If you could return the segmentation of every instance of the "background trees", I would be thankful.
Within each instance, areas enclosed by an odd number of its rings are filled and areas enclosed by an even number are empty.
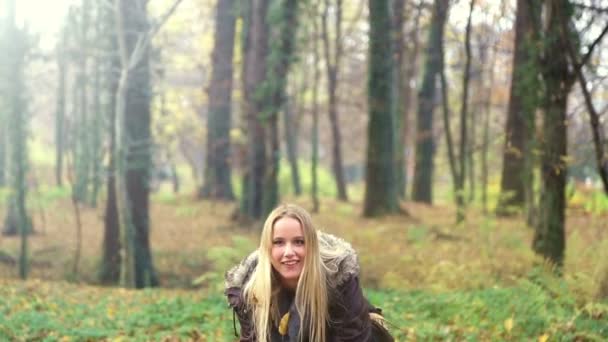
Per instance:
[[[38,41],[21,35],[21,23],[11,24],[11,16],[3,17],[3,79],[1,91],[0,174],[3,231],[14,233],[43,219],[42,202],[73,190],[79,212],[103,211],[103,238],[99,238],[100,282],[116,284],[121,276],[125,286],[140,287],[155,285],[160,277],[151,261],[157,257],[151,242],[152,233],[173,228],[154,222],[154,204],[164,201],[233,208],[224,225],[242,225],[253,232],[267,212],[280,201],[303,201],[315,211],[340,212],[348,199],[361,216],[382,216],[433,206],[446,206],[445,214],[452,221],[452,200],[456,200],[458,227],[470,228],[470,217],[509,214],[514,222],[534,225],[533,250],[556,266],[564,264],[569,208],[585,190],[596,194],[592,183],[606,179],[603,115],[606,107],[605,62],[606,6],[601,0],[592,6],[564,0],[502,2],[433,0],[357,1],[326,0],[298,2],[289,0],[205,1],[199,4],[176,1],[113,1],[113,7],[85,0],[72,3],[52,36]],[[174,197],[169,198],[164,185],[172,178]],[[457,234],[449,224],[437,236]],[[84,219],[80,233],[92,224]],[[103,209],[94,208],[98,200],[105,204]],[[411,201],[406,200],[405,189],[411,192]],[[36,190],[41,196],[26,197]],[[318,119],[325,112],[330,120]]]

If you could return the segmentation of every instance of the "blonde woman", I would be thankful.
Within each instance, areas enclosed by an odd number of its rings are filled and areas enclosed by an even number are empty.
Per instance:
[[[379,310],[372,307],[363,295],[359,282],[359,268],[356,255],[350,244],[334,236],[317,231],[313,225],[310,215],[301,207],[291,204],[284,204],[273,210],[266,219],[261,236],[259,248],[226,274],[226,293],[230,305],[238,317],[241,328],[240,341],[274,342],[279,341],[309,341],[320,342],[343,341],[393,341],[383,325]]]

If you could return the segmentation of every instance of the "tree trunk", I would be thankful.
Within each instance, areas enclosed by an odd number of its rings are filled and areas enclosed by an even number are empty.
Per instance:
[[[13,235],[18,232],[20,236],[19,267],[19,274],[21,279],[26,279],[28,274],[28,234],[33,232],[31,219],[26,210],[27,185],[26,178],[28,171],[27,134],[28,128],[27,103],[24,97],[26,92],[24,71],[26,67],[26,55],[29,48],[28,36],[25,31],[17,29],[15,22],[15,1],[11,0],[8,4],[8,12],[5,36],[12,43],[7,51],[7,74],[12,83],[7,93],[8,105],[8,139],[11,143],[9,149],[11,159],[9,173],[11,193],[5,223],[5,234]]]
[[[419,202],[432,203],[432,182],[434,170],[434,163],[435,147],[433,127],[433,112],[435,107],[436,95],[436,83],[437,77],[440,73],[441,63],[441,53],[443,41],[443,33],[447,15],[448,7],[448,0],[435,0],[428,41],[425,54],[426,59],[422,84],[418,96],[417,126],[414,177],[412,191],[412,200]]]
[[[264,84],[266,77],[266,59],[268,51],[268,26],[266,20],[269,4],[268,0],[253,0],[249,5],[247,25],[244,47],[245,57],[243,77],[244,87],[244,112],[246,116],[248,141],[247,152],[247,166],[244,172],[243,191],[243,197],[241,207],[241,214],[246,218],[259,218],[263,216],[263,197],[264,177],[266,173],[266,130],[260,117],[265,107],[263,92],[256,91],[260,84]]]
[[[342,11],[342,0],[336,0],[335,15],[335,34],[333,56],[333,61],[331,55],[328,25],[329,0],[325,0],[325,6],[322,18],[322,33],[328,81],[327,80],[329,102],[328,107],[328,111],[331,128],[332,144],[332,169],[336,180],[337,192],[337,198],[342,201],[348,201],[348,198],[344,173],[341,143],[341,136],[337,108],[337,92],[338,80],[342,51],[341,39]]]
[[[515,41],[512,74],[512,78],[506,126],[505,147],[504,145],[501,181],[501,189],[500,196],[496,211],[499,215],[508,215],[514,213],[519,208],[524,208],[526,187],[532,186],[526,180],[527,167],[525,154],[529,147],[529,143],[533,128],[529,127],[530,117],[534,115],[534,105],[526,102],[526,98],[529,86],[526,81],[532,59],[529,45],[532,27],[531,21],[532,17],[528,0],[518,0],[515,27]]]
[[[392,7],[392,26],[391,24],[392,46],[393,52],[391,57],[394,59],[393,66],[393,71],[390,76],[392,80],[391,92],[391,111],[393,116],[394,126],[394,148],[394,162],[395,168],[394,175],[395,185],[399,198],[405,198],[405,162],[404,158],[405,148],[405,131],[404,127],[407,123],[404,121],[405,117],[404,101],[400,95],[403,94],[404,82],[409,82],[404,79],[404,36],[403,31],[405,0],[393,0]]]
[[[284,109],[284,130],[286,147],[288,160],[290,165],[292,182],[295,196],[300,196],[302,192],[299,172],[298,161],[297,140],[297,136],[293,118],[294,114],[294,110],[292,102],[288,100],[286,101]]]
[[[319,26],[317,17],[313,14],[313,36],[311,40],[313,55],[313,67],[312,94],[312,115],[311,142],[312,146],[311,167],[311,194],[313,205],[312,213],[319,213],[320,207],[318,192],[318,176],[319,142],[319,119],[318,96],[320,73],[319,65],[320,57],[318,41],[319,31]]]
[[[116,162],[117,158],[116,149],[117,130],[116,129],[116,96],[118,88],[118,79],[116,75],[116,71],[121,69],[119,56],[115,53],[110,53],[110,62],[105,64],[107,78],[104,84],[104,92],[107,96],[109,100],[104,109],[108,117],[109,127],[109,148],[108,177],[106,187],[107,191],[106,198],[106,204],[104,216],[104,225],[103,252],[99,276],[101,284],[118,284],[120,277],[121,267],[120,244],[120,228],[117,204],[116,183]],[[118,47],[116,41],[115,20],[111,9],[103,8],[104,16],[104,31],[103,46],[109,51],[117,51]]]
[[[91,157],[92,161],[91,180],[92,185],[89,202],[92,207],[96,207],[100,189],[102,185],[103,141],[103,134],[105,131],[103,128],[104,119],[103,121],[102,98],[105,94],[102,89],[102,68],[104,59],[100,51],[96,50],[94,54],[93,91],[93,107],[91,119]],[[103,41],[103,7],[97,3],[95,22],[95,36],[97,42]]]
[[[420,53],[420,40],[419,35],[420,19],[422,16],[423,0],[420,0],[416,8],[413,19],[414,23],[412,28],[408,36],[411,45],[406,45],[403,59],[408,62],[401,66],[404,68],[403,101],[402,99],[403,113],[403,137],[404,135],[403,150],[405,151],[404,170],[404,199],[407,195],[408,184],[410,183],[409,174],[413,161],[413,149],[412,144],[414,140],[411,133],[413,132],[410,126],[413,126],[413,120],[410,119],[410,113],[413,109],[413,105],[412,94],[416,88],[414,84],[418,79],[418,61]]]
[[[123,245],[125,249],[124,276],[124,285],[139,288],[159,285],[153,264],[149,241],[149,175],[151,163],[151,135],[150,98],[151,92],[149,68],[149,45],[145,40],[149,30],[147,19],[147,0],[135,1],[117,0],[120,6],[117,14],[118,38],[120,44],[122,73],[117,92],[117,112],[118,120],[123,126],[118,127],[122,134],[118,135],[120,145],[118,149],[123,155],[118,168],[117,191],[119,216],[125,229]]]
[[[567,56],[564,52],[567,48],[558,38],[561,22],[570,23],[570,14],[568,9],[571,5],[568,0],[552,0],[545,3],[550,14],[546,21],[547,26],[544,56],[551,56],[543,61],[541,69],[545,92],[542,103],[543,115],[543,133],[541,163],[541,191],[539,207],[539,217],[533,240],[533,250],[558,267],[563,265],[565,246],[565,190],[567,175],[567,109],[568,95],[571,89],[573,81]]]
[[[77,132],[76,139],[74,162],[75,172],[75,183],[74,190],[76,199],[81,203],[85,203],[89,197],[89,192],[91,165],[92,157],[90,151],[90,115],[88,105],[88,75],[87,71],[88,61],[88,35],[90,20],[90,0],[82,0],[80,28],[80,34],[78,37],[79,50],[78,51],[78,75],[75,83],[79,100],[76,119],[76,124],[74,128]]]
[[[269,24],[277,30],[270,33],[277,38],[272,40],[268,59],[267,78],[270,100],[264,112],[268,114],[268,126],[270,135],[269,150],[270,154],[268,158],[270,163],[265,182],[264,195],[264,214],[269,213],[278,204],[279,198],[278,178],[280,157],[279,135],[278,128],[278,113],[282,110],[286,113],[286,95],[287,81],[294,49],[298,23],[298,2],[294,0],[283,1],[279,9],[280,15]]]
[[[492,95],[494,87],[494,72],[496,61],[496,49],[497,44],[493,44],[491,56],[491,63],[487,72],[489,73],[489,79],[486,87],[482,90],[485,97],[482,108],[483,122],[482,154],[481,161],[481,198],[483,211],[484,215],[488,213],[488,188],[489,170],[488,160],[490,141],[490,119],[492,112]],[[481,64],[485,66],[485,62]]]
[[[465,190],[467,155],[468,149],[468,122],[469,108],[468,110],[470,80],[471,58],[471,23],[475,0],[470,0],[470,9],[465,34],[465,64],[462,87],[463,92],[461,102],[460,125],[459,167],[458,176],[456,177],[455,192],[457,208],[457,222],[462,222],[465,218]],[[446,131],[451,128],[445,127]]]
[[[58,42],[56,49],[57,56],[58,74],[59,78],[58,82],[57,99],[57,104],[55,122],[55,177],[57,186],[61,187],[63,179],[63,159],[65,147],[65,132],[66,92],[66,78],[68,70],[67,55],[66,48],[68,35],[66,26],[62,31],[61,38]]]
[[[394,116],[392,110],[392,86],[393,62],[391,44],[392,34],[388,1],[369,0],[370,26],[370,50],[369,54],[368,99],[369,112],[366,183],[363,215],[367,217],[378,216],[399,211],[398,200],[398,192],[395,176],[394,129],[393,124]]]
[[[203,185],[199,191],[199,198],[209,198],[223,200],[235,200],[231,182],[230,145],[231,111],[233,70],[232,66],[235,34],[235,0],[219,0],[217,4],[215,27],[214,52],[212,58],[212,75],[208,91],[209,105],[208,109],[206,158],[204,174]]]

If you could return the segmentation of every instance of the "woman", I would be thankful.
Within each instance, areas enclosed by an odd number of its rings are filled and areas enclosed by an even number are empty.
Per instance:
[[[314,228],[310,215],[300,207],[290,203],[278,207],[271,212],[265,222],[261,236],[259,248],[226,274],[226,293],[230,305],[238,317],[241,327],[240,341],[309,341],[320,342],[343,341],[393,341],[383,325],[379,310],[372,307],[364,297],[359,282],[359,268],[355,252],[348,243],[331,235],[319,232]]]

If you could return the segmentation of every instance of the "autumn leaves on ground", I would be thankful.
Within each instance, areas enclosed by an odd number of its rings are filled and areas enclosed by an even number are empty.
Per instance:
[[[380,219],[362,219],[360,203],[347,204],[324,198],[321,212],[313,217],[322,229],[345,237],[358,249],[367,294],[375,305],[382,307],[398,340],[603,340],[608,338],[608,303],[598,300],[595,295],[607,248],[605,243],[608,232],[603,214],[572,205],[568,224],[568,253],[563,277],[559,280],[545,272],[529,248],[532,231],[516,219],[487,218],[471,208],[466,225],[454,226],[454,208],[438,205],[433,207],[408,203],[402,205],[411,216],[396,216]],[[102,208],[83,210],[83,240],[77,275],[72,273],[77,245],[75,219],[66,193],[54,188],[41,190],[33,213],[38,233],[30,238],[31,280],[24,283],[17,280],[16,267],[13,263],[19,247],[19,239],[0,237],[0,340],[193,340],[234,341],[232,316],[222,296],[222,277],[225,269],[255,248],[260,223],[243,226],[229,220],[235,205],[193,200],[191,196],[162,192],[154,195],[151,213],[154,261],[164,288],[139,291],[94,286],[101,245],[102,229]],[[306,207],[310,206],[307,198],[290,199]]]

